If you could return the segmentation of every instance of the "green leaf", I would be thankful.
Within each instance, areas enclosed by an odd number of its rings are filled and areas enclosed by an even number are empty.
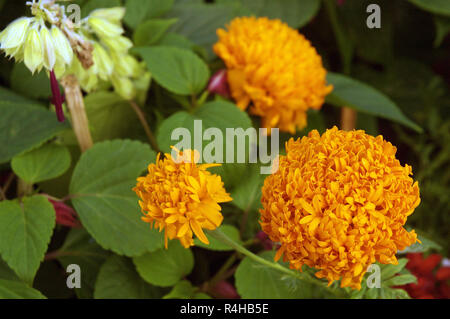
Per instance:
[[[235,8],[231,5],[204,3],[192,3],[181,1],[179,1],[168,14],[168,17],[177,18],[178,22],[172,27],[170,31],[183,35],[197,45],[205,49],[207,54],[208,60],[212,60],[215,56],[212,50],[212,46],[217,40],[216,31],[218,28],[222,28],[236,15]]]
[[[263,185],[266,175],[261,174],[259,165],[253,164],[249,164],[247,168],[244,176],[242,176],[241,181],[233,190],[231,193],[231,197],[233,198],[232,204],[233,204],[245,212],[258,211],[261,206],[261,189]]]
[[[52,96],[50,85],[50,81],[48,77],[44,71],[42,71],[33,75],[23,63],[19,63],[14,65],[11,75],[11,88],[22,95],[34,99],[43,98],[47,99]]]
[[[5,262],[14,270],[21,279],[28,283],[32,283],[33,279],[46,252],[55,224],[55,213],[52,205],[44,196],[34,196],[32,197],[25,197],[21,203],[17,200],[0,202],[0,253]]]
[[[153,18],[157,18],[161,16],[170,10],[173,4],[174,0],[148,0],[144,1],[140,0],[126,0],[125,4],[126,12],[124,19],[124,22],[133,29],[135,29],[142,22],[147,19]]]
[[[443,15],[450,16],[450,2],[446,0],[409,0],[409,2],[413,3],[413,4],[422,9],[433,13]]]
[[[320,7],[321,1],[319,0],[305,0],[301,1],[293,0],[280,0],[276,1],[270,0],[254,0],[250,1],[240,0],[239,2],[254,15],[260,17],[267,17],[271,19],[279,19],[286,23],[293,28],[297,29],[307,24],[317,13]],[[224,0],[223,3],[228,1]]]
[[[415,283],[417,282],[417,278],[414,275],[410,274],[403,274],[405,275],[401,275],[395,276],[388,280],[384,281],[383,280],[383,285],[387,287],[395,286],[399,286],[411,283]]]
[[[226,132],[227,128],[241,128],[245,131],[253,126],[247,113],[242,111],[235,105],[229,102],[223,101],[207,102],[192,114],[182,111],[174,114],[162,122],[157,131],[157,138],[158,144],[162,151],[167,152],[171,151],[170,147],[178,143],[178,140],[172,140],[172,132],[178,128],[186,128],[190,133],[191,138],[190,145],[192,149],[199,149],[194,142],[202,140],[200,136],[195,137],[194,124],[194,120],[202,120],[202,134],[209,128],[217,128],[222,132],[223,142],[223,163],[221,167],[210,169],[211,173],[220,174],[227,187],[231,187],[238,183],[242,182],[241,176],[245,173],[247,166],[243,163],[226,163],[226,145],[232,142],[226,140]],[[203,149],[213,141],[208,140],[204,140],[202,144]],[[235,141],[235,147],[234,152],[235,158],[235,162],[237,162],[237,147],[238,143]],[[248,148],[250,141],[246,137],[246,144],[247,148],[246,153],[248,159]]]
[[[136,46],[148,46],[156,44],[163,36],[166,32],[177,20],[175,19],[150,19],[139,25],[134,33],[133,38],[134,42]]]
[[[0,257],[0,279],[11,280],[20,282],[21,280],[13,270],[9,267],[5,261]]]
[[[181,279],[188,275],[192,271],[194,264],[194,258],[191,250],[183,247],[178,241],[173,240],[168,244],[168,249],[162,248],[156,251],[133,258],[133,261],[136,266],[138,272],[144,280],[156,286],[167,287],[174,285]]]
[[[6,104],[9,103],[14,105],[21,104],[25,104],[38,106],[42,106],[37,102],[31,99],[25,97],[16,93],[5,88],[0,86],[0,96],[2,104]]]
[[[136,184],[136,178],[144,171],[148,164],[157,157],[148,145],[140,142],[127,140],[116,140],[96,144],[89,150],[82,155],[74,171],[70,186],[70,192],[73,197],[72,201],[75,208],[80,217],[82,223],[87,230],[103,248],[112,250],[118,254],[129,256],[138,256],[147,251],[152,251],[162,246],[162,238],[156,230],[151,230],[148,224],[142,221],[137,197],[132,189]]]
[[[102,266],[99,272],[95,287],[94,297],[97,299],[155,299],[160,297],[159,289],[148,284],[141,279],[130,259],[122,257],[112,254]]]
[[[221,242],[216,239],[211,237],[206,233],[205,234],[209,240],[210,244],[205,244],[201,242],[198,238],[195,238],[194,241],[195,245],[209,250],[220,251],[230,251],[234,250],[234,249],[227,245]],[[220,230],[230,238],[234,241],[238,243],[242,243],[240,237],[239,230],[235,227],[231,225],[228,225],[224,224],[219,227]]]
[[[156,47],[142,47],[133,49],[143,57],[156,82],[171,92],[181,95],[194,95],[199,93],[205,86],[209,78],[209,70],[206,64],[196,55],[190,51],[174,47],[154,46]]]
[[[327,102],[336,106],[345,106],[350,107],[360,112],[374,115],[395,121],[411,128],[418,132],[422,132],[422,129],[404,115],[394,102],[382,93],[371,87],[365,84],[341,74],[333,73],[329,72],[327,75],[328,82],[334,86],[334,88],[331,94],[327,96]]]
[[[439,47],[442,43],[442,42],[450,31],[450,18],[448,17],[438,16],[434,16],[433,18],[435,23],[436,29],[436,37],[434,43],[434,47]]]
[[[0,279],[0,299],[45,299],[47,298],[38,291],[39,290],[34,289],[23,283],[15,281]]]
[[[400,272],[406,265],[408,261],[408,259],[406,258],[402,258],[398,260],[398,265],[394,265],[390,264],[381,266],[383,267],[381,271],[381,279],[384,281],[391,278],[393,276]]]
[[[422,242],[420,243],[417,242],[401,251],[397,252],[400,254],[413,253],[426,252],[430,250],[435,250],[439,251],[442,250],[442,246],[430,239],[420,234],[418,234],[418,239]]]
[[[47,144],[39,148],[13,158],[11,165],[14,172],[25,181],[31,184],[37,183],[58,177],[65,173],[70,168],[71,158],[70,153],[67,147],[51,144]]]
[[[162,46],[171,46],[178,47],[184,49],[190,50],[194,50],[195,44],[190,41],[190,40],[183,36],[175,33],[170,32],[166,34],[159,40],[159,44]]]
[[[102,265],[110,254],[109,252],[102,249],[89,234],[83,228],[77,229],[71,229],[64,242],[63,246],[59,249],[57,259],[65,269],[72,264],[78,264],[82,270],[81,283],[81,288],[74,288],[78,298],[91,299],[94,295],[94,288],[98,273]]]
[[[182,280],[177,283],[172,289],[169,293],[164,296],[163,299],[190,299],[194,296],[197,289],[196,287],[192,286],[192,284],[187,280]]]
[[[0,103],[0,144],[6,146],[0,148],[0,164],[8,161],[13,157],[17,155],[39,146],[46,141],[50,139],[67,127],[67,123],[59,123],[55,114],[39,106],[23,104],[17,105],[25,101],[9,101],[5,102],[0,89],[0,99],[3,99]],[[14,99],[14,95],[8,95],[7,99]]]
[[[85,97],[85,106],[93,139],[96,142],[133,136],[137,136],[138,132],[137,128],[140,128],[137,117],[130,105],[128,101],[122,98],[114,92],[100,91],[89,94]]]
[[[246,257],[238,267],[235,275],[236,283],[236,287],[240,296],[245,299],[291,299],[308,298],[311,293],[311,286],[292,278],[286,278],[281,272],[260,264],[247,257]],[[268,260],[272,261],[276,252],[270,251],[265,251],[259,255]]]

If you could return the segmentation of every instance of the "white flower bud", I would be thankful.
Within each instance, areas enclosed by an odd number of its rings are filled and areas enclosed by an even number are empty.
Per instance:
[[[69,65],[72,63],[73,55],[73,50],[69,42],[69,41],[63,33],[58,27],[52,25],[51,34],[54,42],[56,55],[61,58],[63,62]]]
[[[100,18],[108,20],[111,22],[116,23],[120,23],[120,22],[123,18],[125,14],[125,8],[121,7],[114,7],[112,8],[98,9],[91,12],[90,15],[92,17]]]
[[[134,86],[132,82],[129,78],[125,77],[121,77],[114,74],[111,78],[111,81],[114,88],[116,92],[117,93],[123,98],[129,100],[133,99],[135,95],[135,90]]]
[[[129,49],[133,46],[133,44],[131,40],[123,36],[117,36],[119,37],[111,38],[103,38],[102,40],[107,47],[112,51],[116,52],[117,53],[127,53]]]
[[[35,19],[33,18],[23,17],[18,19],[17,19],[10,24],[8,26],[0,35],[1,49],[7,49],[16,48],[20,46],[24,43],[30,23]]]
[[[116,37],[122,34],[124,31],[122,27],[113,23],[112,23],[105,19],[93,17],[88,18],[88,24],[99,37],[102,38]]]
[[[46,26],[42,26],[41,30],[40,31],[40,35],[43,52],[43,61],[44,65],[49,71],[53,70],[56,61],[55,50],[55,49],[52,36],[51,37],[50,32]]]
[[[140,69],[138,61],[133,57],[130,55],[122,55],[112,54],[112,56],[114,64],[116,74],[120,76],[127,77],[134,77],[138,73]]]
[[[114,67],[113,62],[111,58],[106,51],[100,44],[96,43],[94,43],[93,58],[95,69],[100,77],[101,78],[106,81],[112,73]]]
[[[33,74],[36,70],[40,70],[42,68],[44,61],[44,56],[43,51],[42,44],[39,33],[36,26],[33,26],[29,31],[24,44],[24,63]]]

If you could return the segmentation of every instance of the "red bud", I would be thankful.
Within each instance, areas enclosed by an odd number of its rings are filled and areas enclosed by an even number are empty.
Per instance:
[[[208,85],[208,91],[211,93],[217,94],[222,96],[226,98],[228,98],[231,96],[227,78],[227,71],[224,69],[217,71],[211,78]]]

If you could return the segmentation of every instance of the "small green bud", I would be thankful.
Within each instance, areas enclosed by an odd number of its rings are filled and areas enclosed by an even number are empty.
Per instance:
[[[133,99],[135,95],[135,88],[132,82],[129,78],[125,77],[121,77],[114,74],[113,74],[111,78],[111,81],[114,88],[117,93],[123,98],[129,100]]]
[[[24,44],[24,63],[33,74],[36,70],[40,70],[42,68],[44,61],[44,56],[41,39],[40,40],[40,35],[37,29],[37,26],[33,26],[29,31]]]
[[[116,37],[122,34],[124,31],[122,27],[113,23],[112,23],[105,19],[93,17],[89,17],[88,22],[89,25],[97,35],[101,38],[105,38]]]
[[[105,45],[112,51],[116,52],[117,53],[127,53],[129,49],[133,46],[133,44],[131,40],[123,36],[117,36],[119,37],[111,38],[103,38],[102,40]]]
[[[121,7],[112,7],[114,8],[99,9],[95,10],[90,13],[90,16],[93,17],[105,19],[111,22],[116,23],[118,24],[123,18],[125,14],[125,8]]]
[[[94,65],[92,66],[93,70],[94,73],[98,73],[101,79],[105,80],[106,81],[112,73],[114,67],[113,62],[111,58],[103,47],[99,44],[95,42],[93,45],[94,47],[93,53],[93,57]]]

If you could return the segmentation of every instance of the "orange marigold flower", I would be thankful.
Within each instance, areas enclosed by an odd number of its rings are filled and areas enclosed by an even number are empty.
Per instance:
[[[249,113],[262,117],[262,125],[267,128],[279,127],[283,131],[295,133],[296,129],[303,129],[307,123],[307,117],[306,112],[309,108],[320,109],[324,101],[324,97],[332,90],[332,86],[326,86],[326,71],[323,67],[321,58],[317,53],[315,49],[305,37],[279,20],[271,20],[267,18],[241,17],[233,20],[227,27],[228,31],[221,29],[216,30],[219,40],[214,46],[214,51],[225,63],[228,70],[227,75],[232,96],[236,101],[239,107],[244,110],[252,103]]]
[[[319,270],[315,275],[320,278],[327,278],[330,284],[335,280],[341,279],[341,287],[350,287],[360,290],[362,278],[369,265],[375,262],[397,264],[396,252],[418,241],[415,231],[407,232],[403,227],[408,217],[420,203],[418,183],[411,178],[412,170],[408,165],[402,166],[395,157],[396,147],[384,140],[382,136],[373,137],[360,130],[347,132],[333,127],[321,136],[315,129],[308,136],[295,141],[291,139],[286,144],[287,155],[279,157],[279,169],[265,180],[262,192],[261,227],[273,241],[282,243],[276,254],[276,261],[284,254],[284,260],[289,262],[291,268],[300,270],[304,264]]]
[[[215,230],[222,222],[223,218],[220,203],[233,200],[225,190],[220,176],[212,174],[206,169],[215,166],[220,166],[220,164],[209,164],[197,165],[198,151],[187,150],[178,154],[175,161],[170,154],[165,154],[165,159],[160,159],[159,153],[155,164],[149,164],[147,176],[138,178],[136,187],[132,188],[140,198],[139,204],[144,215],[142,220],[158,228],[161,232],[165,228],[165,245],[167,249],[168,239],[178,239],[186,249],[194,244],[193,239],[193,233],[205,244],[210,244],[202,229]]]

